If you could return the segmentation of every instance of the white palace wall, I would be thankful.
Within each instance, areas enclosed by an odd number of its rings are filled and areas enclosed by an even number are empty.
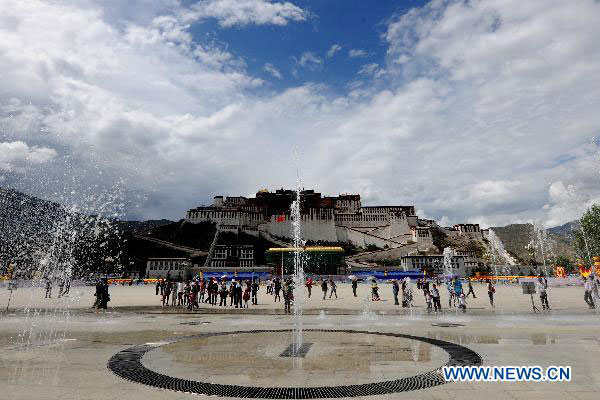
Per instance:
[[[414,239],[410,224],[411,220],[400,210],[392,210],[388,207],[374,208],[366,208],[366,213],[344,213],[336,214],[332,208],[315,208],[307,210],[302,216],[301,233],[304,240],[335,242],[349,242],[362,247],[373,245],[382,248],[386,245],[393,248],[405,244]],[[260,229],[275,237],[292,239],[292,225],[291,216],[286,214],[281,216],[275,215],[268,216],[257,210],[207,208],[198,210],[190,210],[186,215],[186,221],[194,223],[209,221],[215,222],[220,230],[236,231],[258,236]],[[429,242],[432,238],[418,238],[418,242],[425,241]],[[277,222],[277,218],[283,218],[283,222]]]
[[[310,210],[310,212],[301,216],[301,237],[305,240],[336,242],[338,240],[335,226],[331,211]],[[290,215],[283,215],[284,220],[277,223],[277,216],[273,215],[268,224],[268,232],[275,237],[282,237],[292,239],[293,232],[292,223],[292,219]]]

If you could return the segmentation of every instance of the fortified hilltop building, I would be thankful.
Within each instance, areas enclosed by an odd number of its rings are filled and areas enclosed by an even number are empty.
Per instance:
[[[333,197],[323,196],[313,190],[303,190],[300,195],[301,203],[301,235],[304,240],[327,242],[345,242],[364,247],[371,246],[394,248],[413,243],[420,247],[427,248],[432,246],[431,221],[418,219],[414,206],[362,206],[359,194],[345,194]],[[290,206],[296,198],[296,191],[280,189],[273,192],[261,190],[252,198],[215,196],[212,206],[202,206],[189,210],[185,217],[186,221],[193,223],[208,221],[216,223],[218,230],[250,234],[255,236],[264,235],[276,238],[291,239],[292,221]]]

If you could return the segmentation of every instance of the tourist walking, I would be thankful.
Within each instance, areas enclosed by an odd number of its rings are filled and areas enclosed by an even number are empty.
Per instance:
[[[183,298],[184,292],[184,285],[183,281],[179,281],[177,284],[177,306],[182,306],[184,302]]]
[[[243,291],[242,281],[241,281],[236,284],[235,293],[235,295],[236,307],[237,309],[239,304],[239,308],[243,308],[243,302],[242,304],[243,299],[243,295],[244,289]]]
[[[353,296],[356,297],[357,297],[357,289],[358,281],[356,277],[355,276],[352,280],[352,286]]]
[[[155,291],[157,296],[159,295],[160,287],[160,280],[158,279],[156,280]]]
[[[216,278],[215,277],[213,284],[213,289],[212,293],[213,297],[212,304],[216,306],[217,302],[218,295],[219,291],[219,284]]]
[[[191,289],[189,281],[186,281],[184,285],[184,292],[183,297],[184,295],[184,306],[187,306],[189,303],[189,298],[191,291]]]
[[[327,299],[326,298],[326,296],[328,289],[327,279],[323,279],[321,285],[322,290],[323,294],[323,300]]]
[[[453,281],[451,280],[446,283],[446,284],[449,295],[449,308],[453,307],[451,306],[456,306],[456,295]]]
[[[47,278],[45,280],[45,298],[51,298],[52,290],[52,283],[51,279]]]
[[[236,297],[235,289],[236,287],[236,281],[234,280],[232,280],[229,286],[229,290],[228,294],[230,298],[230,307],[234,305]]]
[[[306,283],[306,285],[308,293],[308,298],[312,297],[311,296],[311,292],[313,283],[312,278],[309,278]]]
[[[272,294],[272,280],[270,279],[269,278],[266,282],[266,293],[268,294]]]
[[[165,286],[164,290],[163,291],[162,302],[162,306],[164,307],[166,306],[164,305],[169,306],[169,302],[171,293],[171,283],[172,282],[168,281]]]
[[[433,300],[431,295],[429,291],[427,291],[425,295],[425,299],[427,306],[427,311],[429,314],[432,310],[432,304]]]
[[[96,286],[96,294],[95,292],[96,300],[96,308],[101,309],[107,310],[107,304],[110,300],[108,289],[108,283],[106,279],[100,279]]]
[[[430,291],[430,285],[429,280],[428,282],[426,278],[424,278],[421,283],[421,288],[423,291],[425,297]]]
[[[396,279],[392,280],[392,286],[394,301],[394,305],[399,305],[398,296],[400,288],[396,280],[394,280]],[[403,283],[403,287],[405,285],[404,281]],[[404,299],[403,301],[403,307],[404,305]]]
[[[248,302],[250,298],[250,294],[251,290],[249,282],[246,282],[246,287],[243,294],[244,308],[248,308]]]
[[[198,294],[200,291],[200,285],[198,281],[194,280],[191,285],[190,292],[190,298],[188,306],[188,310],[189,309],[193,311],[195,309],[199,309],[198,298]]]
[[[294,290],[293,282],[290,278],[284,282],[283,290],[284,302],[284,309],[285,313],[291,313],[291,306],[293,299],[293,288]]]
[[[469,279],[467,280],[468,284],[468,292],[466,296],[467,298],[471,293],[473,296],[473,298],[476,298],[472,284],[471,279]]]
[[[63,292],[63,296],[68,294],[70,291],[71,282],[72,276],[67,276],[69,277],[65,278],[65,291]]]
[[[204,297],[204,301],[202,302],[211,304],[212,300],[212,278],[210,278],[210,279],[206,281],[205,287],[205,291],[204,296],[201,294],[199,295],[201,296]]]
[[[434,307],[434,312],[441,312],[441,303],[440,294],[436,284],[433,284],[431,289],[430,294],[431,295]],[[429,293],[429,292],[430,291],[426,292]]]
[[[539,275],[538,278],[536,285],[537,286],[539,291],[540,299],[543,309],[544,310],[550,310],[549,303],[548,304],[547,290],[548,286],[546,278]]]
[[[197,300],[200,302],[204,303],[206,302],[205,298],[206,286],[206,281],[204,278],[197,284],[199,285],[198,298]]]
[[[102,283],[100,279],[96,282],[95,291],[94,297],[95,295],[95,300],[93,306],[91,307],[95,308],[99,308],[100,301],[101,299],[102,287]]]
[[[227,288],[226,283],[224,280],[221,284],[219,292],[220,302],[219,301],[219,306],[226,306],[227,304],[227,300],[228,292]]]
[[[458,294],[459,310],[460,308],[463,312],[464,314],[466,311],[466,297],[464,293],[465,292],[461,292],[459,296]]]
[[[487,281],[487,285],[489,300],[492,307],[495,308],[494,303],[494,298],[495,288],[491,280],[489,278]]]
[[[172,285],[172,291],[171,300],[172,298],[171,304],[172,306],[176,306],[177,298],[178,295],[177,282],[173,282]]]
[[[257,296],[259,289],[259,285],[257,281],[256,280],[252,283],[251,287],[252,293],[252,304],[254,305],[258,305]]]
[[[330,299],[332,295],[335,294],[335,298],[337,298],[337,286],[334,280],[332,279],[329,280],[331,289],[329,297]]]
[[[464,292],[462,283],[460,279],[456,278],[454,281],[454,288],[455,296],[458,298],[456,299],[460,298],[460,295]]]
[[[374,279],[373,277],[371,286],[372,292],[372,301],[380,301],[380,298],[378,292],[378,287],[377,282],[375,278]]]
[[[274,298],[274,302],[276,302],[279,300],[281,303],[281,298],[280,294],[281,288],[281,282],[279,278],[276,278],[274,283],[274,287],[273,287],[275,294]]]
[[[584,287],[584,299],[585,301],[588,305],[590,309],[594,309],[595,305],[594,300],[592,294],[594,289],[594,285],[593,276],[591,275],[588,277],[583,277]]]

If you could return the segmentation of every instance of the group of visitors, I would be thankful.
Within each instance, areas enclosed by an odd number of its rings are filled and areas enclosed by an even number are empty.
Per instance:
[[[398,298],[399,293],[402,293],[402,308],[408,307],[412,307],[413,296],[412,291],[412,283],[409,277],[405,277],[401,282],[401,284],[398,284],[398,281],[394,279],[392,281],[392,290],[394,298],[394,305],[400,305]]]
[[[471,280],[467,280],[468,292],[465,294],[462,281],[457,278],[453,278],[446,281],[446,287],[448,294],[448,307],[451,308],[455,307],[466,313],[467,305],[467,297],[472,294],[474,299],[476,297]],[[428,313],[432,312],[442,312],[440,288],[442,284],[441,279],[429,280],[424,278],[417,281],[417,287],[422,290],[426,301]],[[495,288],[491,280],[487,280],[488,294],[490,299],[490,303],[494,308],[493,299]]]
[[[59,288],[58,299],[68,294],[70,290],[71,283],[70,279],[57,278]],[[45,283],[45,298],[52,298],[53,279],[47,277],[44,279]]]
[[[266,281],[266,290],[267,294],[274,296],[274,302],[281,302],[281,294],[283,294],[284,305],[284,309],[285,313],[291,313],[291,306],[293,305],[294,297],[294,290],[295,288],[293,279],[290,278],[286,279],[281,279],[278,277],[274,279],[270,279]],[[310,298],[312,286],[312,279],[308,279],[306,285],[308,292],[308,297]]]
[[[168,277],[156,281],[156,295],[160,295],[163,307],[172,306],[186,307],[191,310],[199,309],[200,303],[216,306],[225,307],[248,308],[248,304],[257,305],[260,282],[256,280],[237,281],[234,279],[229,282],[223,277],[220,282],[216,278],[204,279],[196,279],[191,281],[173,280]],[[467,300],[470,296],[477,298],[472,281],[466,280],[466,293],[461,279],[454,278],[444,281],[439,278],[422,278],[416,280],[416,288],[423,291],[428,312],[441,312],[441,287],[445,284],[448,294],[448,308],[457,308],[463,312],[467,311]],[[265,281],[266,293],[272,296],[274,302],[283,302],[285,312],[289,313],[294,300],[294,282],[291,278],[286,279],[278,277]],[[394,305],[402,305],[402,307],[412,307],[413,300],[412,281],[407,277],[399,281],[394,279],[391,280]],[[583,278],[584,286],[584,300],[590,308],[596,308],[599,300],[600,281],[593,275]],[[100,280],[96,286],[96,301],[93,307],[106,309],[106,305],[110,299],[106,280]],[[548,298],[548,280],[543,275],[539,275],[535,283],[544,310],[550,310]],[[336,280],[329,278],[321,278],[320,284],[324,300],[338,297]],[[493,280],[487,279],[481,283],[486,285],[490,306],[494,308],[494,297],[496,290]],[[371,301],[381,301],[379,287],[376,279],[371,277]],[[304,282],[310,299],[315,283],[311,277]],[[351,282],[353,296],[357,297],[358,279],[354,276]],[[51,297],[52,286],[51,281],[46,280],[46,297]],[[69,285],[63,290],[63,284],[59,284],[60,290],[59,297],[69,292]]]
[[[334,294],[336,299],[337,297],[337,286],[336,282],[332,279],[331,278],[327,279],[323,278],[321,283],[321,287],[323,294],[323,300],[325,300],[329,289],[329,298],[331,298]]]
[[[155,295],[160,295],[163,307],[173,306],[186,307],[190,310],[194,310],[199,309],[200,303],[216,306],[218,300],[218,305],[222,307],[226,307],[229,298],[229,306],[235,306],[235,308],[248,308],[248,303],[251,299],[253,305],[258,305],[258,295],[259,285],[257,281],[237,281],[234,279],[228,283],[226,279],[222,278],[220,283],[216,278],[204,279],[195,279],[190,281],[176,280],[171,280],[168,276],[167,279],[161,279],[157,280],[155,288]]]

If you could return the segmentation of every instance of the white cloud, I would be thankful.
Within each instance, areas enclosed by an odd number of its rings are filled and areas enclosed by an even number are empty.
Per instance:
[[[297,62],[302,66],[311,69],[317,69],[321,67],[323,63],[323,60],[317,56],[312,52],[304,52],[301,56],[299,61]]]
[[[10,171],[17,170],[21,173],[23,168],[29,165],[43,164],[50,161],[58,155],[54,149],[35,146],[29,146],[25,143],[21,141],[14,141],[12,142],[0,142],[0,169]]]
[[[333,44],[329,49],[327,52],[327,56],[328,58],[332,58],[336,53],[342,49],[342,47],[341,46],[337,44]]]
[[[380,67],[378,63],[372,63],[368,64],[362,65],[357,74],[371,76],[378,78],[384,75],[385,75],[386,71],[381,68]]]
[[[206,18],[213,18],[217,19],[222,27],[243,26],[252,24],[259,25],[271,24],[274,25],[287,25],[289,21],[304,21],[309,17],[309,13],[290,2],[275,2],[268,0],[202,0],[191,6],[191,10],[185,13],[188,18],[196,20]]]
[[[387,60],[377,67],[386,71],[385,87],[370,78],[352,85],[347,94],[333,95],[325,85],[304,85],[266,94],[255,89],[263,82],[247,72],[244,61],[216,42],[196,42],[189,34],[194,22],[181,13],[155,9],[143,17],[112,15],[91,0],[85,9],[77,3],[5,0],[0,18],[0,134],[4,143],[24,142],[30,149],[61,149],[43,178],[67,185],[66,177],[76,176],[91,187],[119,177],[127,177],[127,189],[148,196],[129,209],[131,217],[180,217],[187,208],[208,202],[213,195],[248,193],[263,187],[273,188],[292,185],[296,173],[291,151],[296,144],[300,150],[300,169],[305,185],[330,194],[345,191],[359,192],[367,204],[414,204],[429,216],[449,222],[479,221],[494,225],[541,218],[556,224],[571,216],[565,191],[573,184],[583,206],[598,198],[598,145],[588,140],[600,131],[600,55],[595,38],[600,37],[600,27],[595,19],[600,7],[595,1],[561,2],[522,1],[436,2],[391,20],[384,37],[388,44]],[[31,191],[40,175],[26,174],[11,185]],[[318,69],[324,62],[312,53],[304,53],[297,64]]]
[[[367,57],[367,52],[361,49],[350,49],[348,55],[352,58],[362,58]]]
[[[267,63],[263,66],[263,70],[264,70],[269,73],[274,77],[278,79],[282,79],[282,76],[279,70],[271,63]]]

